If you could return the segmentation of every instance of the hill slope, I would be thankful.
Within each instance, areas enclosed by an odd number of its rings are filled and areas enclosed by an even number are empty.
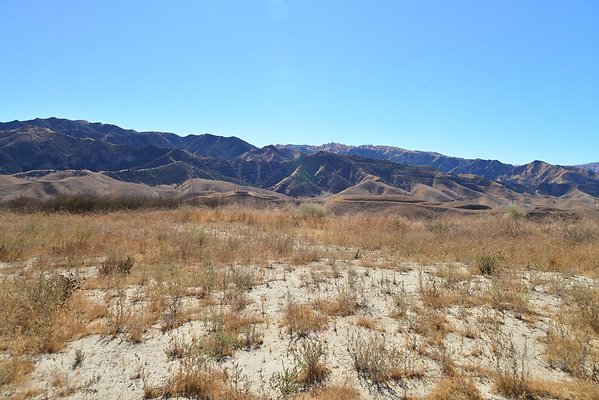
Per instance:
[[[596,173],[587,168],[557,166],[538,161],[517,167],[494,160],[468,160],[429,152],[411,151],[389,146],[349,146],[333,143],[321,146],[276,145],[258,148],[236,137],[221,137],[207,134],[182,137],[166,132],[140,132],[121,128],[115,125],[51,118],[0,123],[0,171],[6,184],[18,185],[23,172],[42,170],[39,174],[50,176],[52,171],[85,171],[85,182],[69,183],[68,190],[75,191],[78,184],[83,192],[89,189],[89,181],[95,180],[99,188],[114,184],[117,192],[122,183],[142,185],[129,187],[158,196],[165,191],[155,187],[167,185],[171,190],[195,179],[228,182],[236,187],[255,187],[295,197],[310,196],[328,196],[339,201],[373,199],[389,201],[412,201],[496,206],[529,201],[555,204],[556,199],[572,204],[593,204],[595,197],[599,197],[599,180]],[[57,186],[40,180],[35,187],[49,187],[45,192],[41,189],[18,192],[33,195],[60,191]],[[38,173],[29,172],[29,180]]]

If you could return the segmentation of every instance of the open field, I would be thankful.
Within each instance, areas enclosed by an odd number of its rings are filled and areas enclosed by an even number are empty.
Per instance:
[[[138,208],[122,211],[76,213],[0,211],[0,392],[6,398],[112,398],[132,399],[171,397],[205,399],[368,399],[373,398],[448,399],[599,399],[599,217],[589,214],[540,212],[530,213],[520,209],[443,214],[434,219],[368,214],[334,216],[317,204],[289,205],[260,209],[224,206],[210,208],[173,204],[170,209]]]

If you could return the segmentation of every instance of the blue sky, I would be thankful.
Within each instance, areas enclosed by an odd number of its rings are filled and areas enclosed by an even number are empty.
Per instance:
[[[0,121],[53,116],[110,123],[139,130],[161,130],[183,134],[206,132],[240,137],[258,146],[273,143],[311,143],[384,144],[467,157],[490,158],[520,164],[536,159],[565,164],[599,161],[599,1],[593,0],[468,0],[236,0],[111,0],[93,1],[1,0],[0,5]]]

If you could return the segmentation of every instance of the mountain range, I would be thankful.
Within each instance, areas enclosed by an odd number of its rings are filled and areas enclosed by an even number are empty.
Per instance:
[[[279,200],[291,197],[317,197],[331,203],[419,204],[428,207],[470,207],[474,205],[490,207],[516,203],[550,206],[595,206],[599,193],[599,163],[593,163],[580,166],[561,166],[535,161],[525,165],[515,166],[495,160],[465,159],[430,152],[406,150],[397,147],[368,145],[354,146],[332,143],[320,146],[298,145],[271,145],[259,148],[236,137],[224,137],[207,134],[183,136],[164,132],[138,132],[113,125],[55,118],[0,123],[0,196],[0,200],[23,196],[43,197],[61,193],[93,192],[109,193],[142,193],[152,195],[171,193],[194,195],[221,193],[247,193]],[[206,182],[219,182],[218,189]]]

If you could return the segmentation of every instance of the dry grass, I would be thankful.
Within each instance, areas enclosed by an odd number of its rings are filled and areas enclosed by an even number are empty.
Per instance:
[[[33,363],[29,360],[21,358],[14,358],[6,360],[0,360],[0,389],[5,385],[22,382],[27,375],[32,371],[34,367]]]
[[[437,310],[431,309],[420,309],[416,308],[416,316],[412,324],[412,329],[417,333],[425,338],[426,338],[427,344],[437,347],[443,347],[443,341],[448,332],[451,330],[446,318],[442,313]]]
[[[284,315],[282,323],[286,326],[289,334],[298,336],[299,337],[304,337],[311,333],[327,328],[328,322],[328,317],[314,310],[312,304],[300,304],[290,299],[285,309]]]
[[[483,398],[474,384],[469,380],[460,375],[452,378],[440,380],[428,398],[428,400],[482,400]]]
[[[19,277],[6,277],[0,284],[0,321],[0,336],[3,350],[9,350],[13,355],[34,354],[42,352],[54,352],[60,350],[66,342],[73,337],[87,333],[87,327],[90,322],[104,314],[103,308],[92,304],[82,296],[72,294],[76,289],[76,282],[71,278],[53,273],[33,275],[27,278]]]
[[[255,210],[232,207],[214,209],[185,207],[177,210],[150,210],[79,215],[65,214],[25,214],[2,211],[0,221],[0,260],[16,261],[39,257],[46,260],[50,257],[104,257],[108,254],[129,254],[135,257],[136,262],[153,263],[161,260],[207,262],[260,262],[271,259],[285,259],[305,262],[321,255],[315,247],[299,243],[328,244],[366,250],[380,250],[389,255],[421,262],[435,261],[476,263],[481,254],[501,254],[503,266],[526,265],[542,270],[585,273],[596,277],[599,255],[599,236],[596,221],[574,221],[548,220],[539,222],[525,219],[516,221],[505,215],[448,216],[441,222],[450,229],[452,235],[440,234],[421,221],[395,216],[358,215],[338,217],[304,218],[289,209]],[[207,228],[227,224],[228,235],[217,235]]]
[[[320,388],[313,390],[306,394],[301,394],[294,397],[294,400],[356,400],[360,399],[360,395],[358,391],[354,388],[346,386],[332,386],[325,388]]]
[[[417,367],[413,350],[447,377],[434,391],[431,398],[478,398],[472,382],[460,376],[460,365],[449,352],[452,312],[458,319],[473,307],[490,310],[490,319],[534,316],[535,296],[553,294],[559,311],[550,311],[554,321],[542,342],[548,363],[578,380],[578,385],[555,386],[530,379],[522,361],[528,357],[506,340],[493,340],[495,367],[491,373],[496,391],[510,397],[527,395],[559,398],[597,398],[590,385],[597,380],[599,320],[599,290],[590,280],[570,277],[574,273],[596,279],[599,268],[599,231],[596,220],[555,220],[535,221],[503,214],[440,217],[438,221],[426,221],[394,216],[354,215],[333,218],[317,207],[254,210],[234,207],[212,209],[186,206],[179,209],[152,209],[80,214],[15,213],[0,210],[0,262],[0,330],[0,385],[15,385],[25,381],[32,368],[32,356],[61,350],[74,339],[97,333],[139,344],[155,333],[170,335],[188,321],[199,320],[207,331],[189,343],[174,343],[169,355],[183,365],[166,385],[145,391],[147,396],[177,396],[213,399],[247,399],[256,398],[224,364],[243,350],[252,351],[260,347],[270,320],[278,321],[299,347],[292,367],[281,373],[281,390],[300,399],[357,398],[356,390],[343,386],[325,387],[334,368],[326,364],[326,349],[307,340],[328,329],[338,335],[337,327],[346,325],[374,335],[350,338],[349,351],[355,371],[369,386],[396,387],[407,379],[418,379],[429,372]],[[296,284],[297,273],[287,280],[294,267],[306,277],[300,284],[302,302],[291,299],[264,309],[268,299],[260,300],[255,292],[283,282],[288,288]],[[409,292],[396,278],[408,273],[403,261],[436,264],[411,282]],[[480,342],[488,333],[467,326],[459,331],[464,339]],[[568,283],[530,278],[545,271],[559,271]],[[398,333],[421,343],[407,347],[392,339]],[[484,347],[476,347],[480,361],[489,356]],[[371,306],[369,296],[380,296],[383,300]],[[386,268],[384,277],[378,277],[376,268]],[[74,388],[63,384],[65,394]]]

